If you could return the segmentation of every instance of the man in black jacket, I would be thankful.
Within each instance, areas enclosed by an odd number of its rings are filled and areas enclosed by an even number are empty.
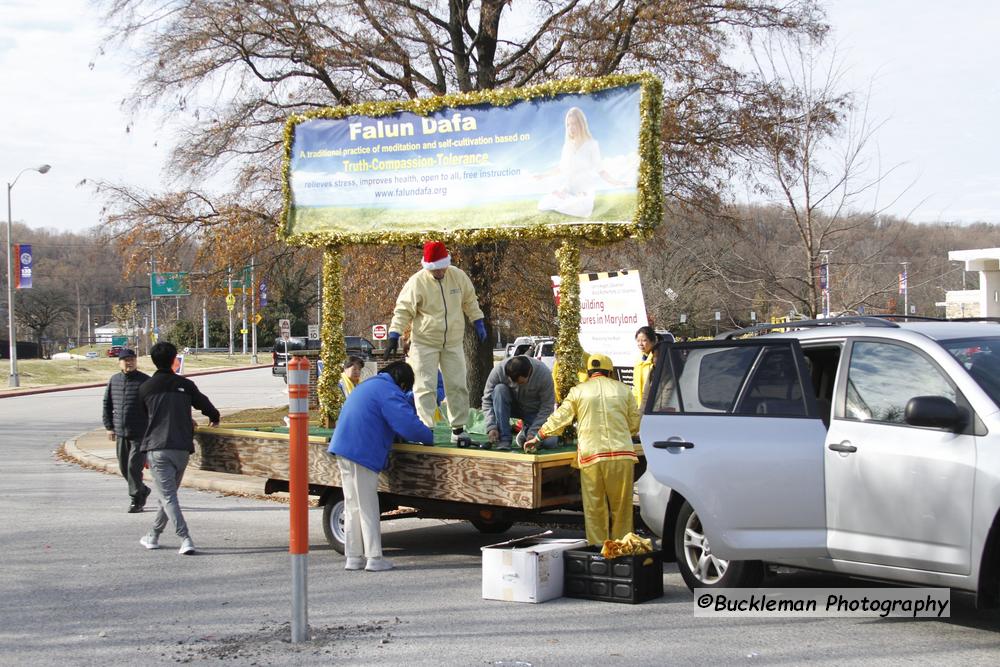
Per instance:
[[[195,407],[208,417],[212,426],[218,426],[220,413],[191,381],[174,373],[172,367],[177,354],[177,348],[169,342],[159,342],[151,348],[150,355],[157,369],[153,376],[140,388],[139,396],[148,414],[148,421],[141,448],[146,454],[153,480],[159,494],[159,507],[151,531],[139,541],[146,549],[159,549],[159,537],[169,520],[173,522],[177,536],[183,541],[178,553],[186,555],[195,553],[195,548],[179,505],[177,494],[190,454],[194,452],[191,410]]]
[[[109,381],[103,398],[103,421],[109,440],[115,440],[120,472],[127,481],[131,502],[128,513],[142,512],[151,489],[142,483],[145,455],[139,450],[147,423],[146,413],[139,399],[139,387],[150,377],[137,369],[137,359],[134,351],[124,347],[118,355],[121,372],[115,374]]]

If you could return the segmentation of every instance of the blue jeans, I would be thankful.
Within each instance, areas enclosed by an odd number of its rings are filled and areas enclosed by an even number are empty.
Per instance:
[[[499,438],[500,442],[510,442],[512,438],[510,421],[512,417],[523,419],[525,433],[535,419],[536,414],[523,411],[516,401],[510,388],[505,384],[496,384],[493,390],[493,411],[500,434]],[[540,445],[543,450],[558,447],[558,436],[550,436],[541,441]]]

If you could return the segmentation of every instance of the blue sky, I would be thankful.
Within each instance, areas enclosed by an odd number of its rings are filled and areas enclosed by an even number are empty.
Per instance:
[[[884,204],[905,191],[887,212],[916,221],[1000,222],[1000,132],[996,127],[996,110],[1000,108],[1000,79],[994,70],[1000,61],[1000,2],[960,0],[945,4],[928,0],[835,0],[827,4],[834,42],[844,63],[846,85],[863,91],[871,87],[870,116],[885,121],[877,136],[878,159],[884,171],[899,166],[884,182],[879,195]],[[102,34],[98,14],[87,0],[3,0],[0,4],[0,139],[0,180],[11,182],[22,169],[44,163],[53,165],[49,174],[23,173],[13,192],[13,217],[32,226],[79,231],[99,223],[100,203],[82,180],[124,180],[150,188],[159,186],[172,132],[155,117],[128,118],[120,107],[133,82],[126,60],[121,53],[98,54]]]

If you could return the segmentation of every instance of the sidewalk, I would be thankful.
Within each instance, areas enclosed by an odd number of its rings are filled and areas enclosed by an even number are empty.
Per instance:
[[[190,465],[184,474],[182,486],[229,495],[234,495],[287,502],[288,493],[264,494],[265,478],[212,471],[204,471]],[[119,476],[115,441],[108,440],[105,429],[99,429],[66,441],[59,450],[61,456],[84,467]],[[150,483],[150,472],[146,471],[143,478]]]

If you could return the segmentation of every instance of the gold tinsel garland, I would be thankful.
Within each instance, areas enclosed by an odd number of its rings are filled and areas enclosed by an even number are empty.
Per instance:
[[[469,245],[488,241],[575,238],[594,244],[610,243],[631,237],[646,238],[661,221],[663,208],[662,155],[659,141],[662,101],[662,83],[651,73],[609,75],[597,78],[569,78],[521,88],[477,91],[403,101],[391,100],[365,102],[350,106],[330,107],[291,116],[285,126],[283,174],[283,213],[277,236],[288,243],[318,248],[330,245],[361,244],[379,245],[418,244],[430,236],[449,244]],[[340,119],[350,116],[382,117],[405,111],[425,116],[447,108],[477,105],[508,106],[518,102],[567,94],[583,94],[636,84],[641,85],[639,149],[640,159],[637,188],[638,195],[635,215],[633,221],[526,227],[502,227],[444,232],[431,230],[402,232],[391,231],[344,233],[322,232],[289,233],[288,226],[291,210],[290,169],[295,126],[310,119]]]
[[[580,317],[579,299],[580,295],[579,277],[580,269],[580,249],[575,242],[566,239],[556,252],[561,282],[559,292],[558,316],[559,320],[559,331],[556,342],[556,357],[558,362],[557,381],[560,395],[556,397],[560,403],[568,391],[578,383],[578,374],[583,351],[579,341]]]
[[[343,395],[338,386],[343,365],[346,359],[346,344],[344,336],[344,310],[340,248],[336,246],[329,246],[324,249],[323,260],[323,314],[321,328],[321,357],[324,367],[324,373],[318,378],[317,386],[322,424],[326,427],[331,427],[336,421],[344,400]]]
[[[662,83],[650,72],[630,75],[613,75],[597,78],[570,78],[522,88],[479,91],[405,101],[373,101],[346,107],[332,107],[290,117],[285,127],[283,177],[283,213],[277,236],[286,243],[324,249],[323,286],[322,358],[325,371],[317,387],[324,426],[332,426],[344,401],[338,386],[340,371],[346,356],[346,346],[343,333],[344,311],[339,247],[346,244],[379,245],[422,243],[429,236],[450,244],[469,245],[487,241],[547,239],[564,239],[557,253],[561,282],[559,314],[560,328],[556,349],[557,357],[572,362],[560,364],[558,381],[563,394],[578,382],[578,364],[583,352],[578,337],[580,320],[579,305],[580,240],[595,245],[609,244],[629,237],[647,238],[662,219],[664,193],[662,182],[663,161],[659,139],[661,123]],[[295,125],[313,118],[338,119],[353,115],[376,117],[407,111],[425,116],[445,108],[484,104],[507,106],[522,101],[576,93],[590,93],[634,84],[641,85],[638,190],[636,212],[633,221],[622,223],[592,223],[568,226],[507,227],[439,232],[390,232],[339,234],[318,232],[289,234],[287,222],[291,211],[290,168]]]

